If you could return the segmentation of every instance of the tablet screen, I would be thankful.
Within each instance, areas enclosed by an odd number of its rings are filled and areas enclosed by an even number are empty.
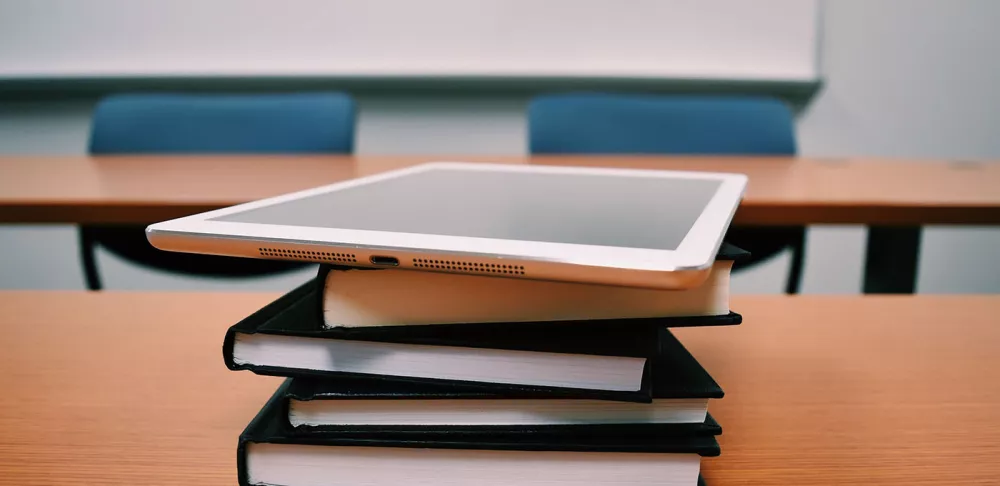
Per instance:
[[[720,180],[629,176],[472,170],[437,168],[213,218],[217,221],[411,233],[666,250],[675,250],[721,185]]]

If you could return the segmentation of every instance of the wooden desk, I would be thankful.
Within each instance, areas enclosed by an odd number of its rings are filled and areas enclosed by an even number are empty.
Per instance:
[[[783,158],[759,158],[595,156],[532,157],[330,156],[44,157],[0,156],[0,223],[149,223],[434,160],[451,159],[527,164],[570,165],[740,172],[751,178],[747,193],[734,221],[739,225],[859,224],[885,226],[870,230],[865,277],[865,292],[910,292],[914,290],[921,224],[1000,224],[1000,163],[909,162],[874,160],[806,160]]]
[[[702,462],[710,486],[742,485],[913,484],[986,484],[1000,479],[1000,354],[1000,296],[787,297],[738,297],[732,306],[746,316],[744,325],[728,328],[680,329],[676,333],[726,390],[726,397],[709,407],[723,426],[722,456]],[[0,340],[5,346],[0,367],[0,484],[236,484],[235,448],[237,436],[281,380],[226,370],[220,354],[225,327],[276,297],[268,294],[166,293],[0,292]]]
[[[551,157],[327,156],[49,157],[2,156],[0,166],[0,223],[149,223],[434,160],[465,160],[524,164],[569,165],[739,172],[750,176],[748,191],[735,221],[745,225],[866,224],[918,225],[923,224],[1000,224],[1000,164],[987,163],[911,162],[868,160],[804,160],[780,158],[659,157],[612,156],[592,157]]]

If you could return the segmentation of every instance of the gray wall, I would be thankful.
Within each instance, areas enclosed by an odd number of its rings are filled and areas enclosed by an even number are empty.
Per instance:
[[[1000,32],[990,22],[1000,17],[1000,2],[989,0],[831,0],[824,3],[821,60],[826,86],[801,116],[797,128],[802,156],[863,156],[950,159],[1000,159],[1000,89],[1000,65],[988,49],[1000,45]],[[424,98],[397,96],[361,97],[360,106],[358,152],[362,154],[420,153],[425,154],[509,154],[525,152],[524,96],[460,96]],[[994,255],[1000,244],[1000,230],[991,228],[928,227],[925,231],[918,287],[919,292],[1000,292],[1000,259]],[[0,288],[83,288],[71,226],[6,226],[0,232]],[[0,152],[10,154],[79,154],[84,152],[91,102],[0,103]],[[858,293],[860,288],[865,231],[863,227],[822,227],[810,228],[803,291],[811,293]],[[284,289],[308,278],[308,273],[237,283],[165,276],[131,266],[103,253],[98,257],[108,288],[161,289],[201,288]],[[789,260],[785,255],[734,278],[736,292],[779,293]]]

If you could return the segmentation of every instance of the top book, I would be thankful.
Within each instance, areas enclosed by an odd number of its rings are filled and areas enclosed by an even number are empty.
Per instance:
[[[328,328],[354,328],[388,326],[507,322],[560,321],[696,316],[721,316],[729,313],[729,277],[734,262],[746,258],[749,253],[725,242],[720,249],[708,279],[700,286],[685,290],[663,290],[562,282],[524,280],[495,277],[400,270],[373,270],[334,266],[323,266],[320,277],[325,283],[323,303],[324,326]]]

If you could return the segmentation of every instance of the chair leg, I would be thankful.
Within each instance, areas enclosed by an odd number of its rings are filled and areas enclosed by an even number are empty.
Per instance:
[[[803,229],[803,236],[795,245],[791,246],[792,255],[791,256],[791,262],[786,284],[785,294],[798,294],[800,289],[802,272],[804,260],[805,246],[805,232]]]
[[[78,240],[80,256],[86,283],[88,290],[97,291],[102,289],[102,284],[97,267],[96,258],[96,244],[88,229],[81,226],[78,230]]]
[[[868,228],[868,236],[864,270],[863,293],[868,294],[913,294],[916,290],[922,231],[920,227],[880,227],[874,226]]]

